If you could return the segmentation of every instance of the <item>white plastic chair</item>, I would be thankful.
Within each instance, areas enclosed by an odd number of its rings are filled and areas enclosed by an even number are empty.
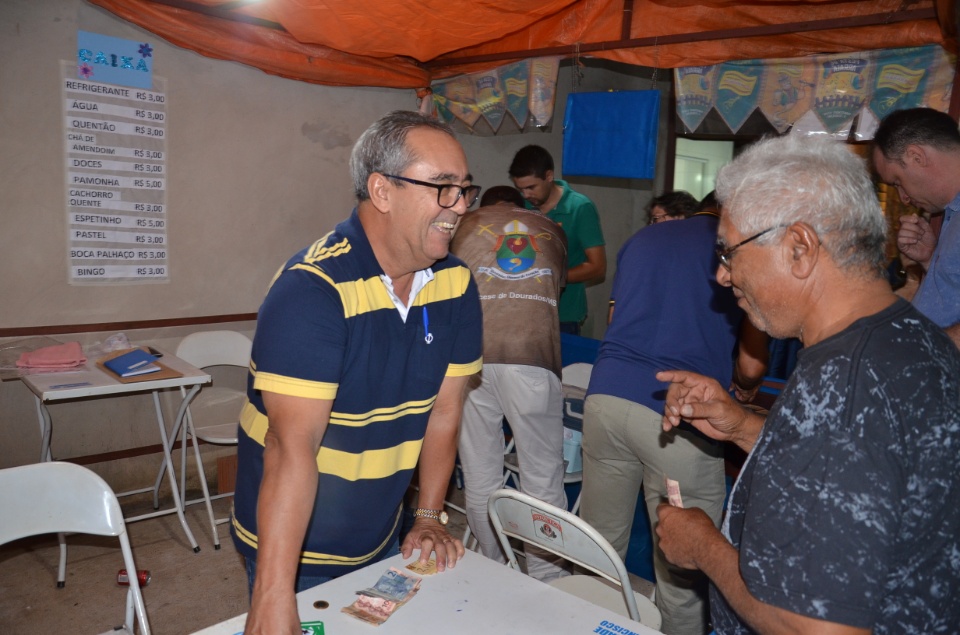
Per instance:
[[[188,438],[192,441],[203,495],[202,499],[183,501],[184,506],[202,501],[206,505],[211,525],[215,549],[221,549],[216,525],[229,522],[229,518],[215,519],[211,501],[228,496],[232,496],[232,492],[210,496],[197,439],[216,445],[237,445],[239,417],[246,395],[245,391],[221,386],[209,386],[202,389],[192,401],[184,417],[185,427],[181,459],[181,496],[185,498],[186,464],[186,449]],[[193,333],[185,337],[176,349],[176,356],[196,367],[201,369],[213,366],[232,366],[248,369],[251,357],[252,341],[239,332],[223,330]],[[165,466],[161,465],[154,491],[154,505],[158,505],[157,497]],[[181,430],[177,428],[171,433],[171,439],[175,439]],[[181,388],[182,397],[187,393]]]
[[[572,411],[570,401],[571,393],[576,393],[576,397],[582,399],[589,385],[593,365],[588,363],[574,363],[562,368],[562,383],[564,395],[564,407],[566,415],[582,420],[583,414]],[[504,461],[504,478],[502,486],[507,487],[512,480],[514,486],[519,488],[520,469],[518,456],[514,449],[515,445],[512,438],[505,450]],[[565,472],[563,478],[564,485],[581,482],[583,477],[582,470],[571,472]],[[580,506],[581,498],[579,494],[571,509],[572,513],[577,514]]]
[[[51,533],[80,533],[104,536],[116,536],[120,541],[123,563],[128,572],[132,572],[127,598],[124,624],[121,628],[128,633],[135,633],[135,618],[141,634],[149,635],[150,629],[141,590],[136,581],[136,568],[121,509],[114,492],[100,476],[88,469],[74,464],[61,462],[47,462],[0,470],[0,545],[29,536]]]
[[[594,364],[578,362],[566,366],[562,368],[562,385],[579,388],[585,391],[588,388]]]
[[[613,547],[594,529],[578,516],[515,490],[501,489],[491,495],[488,504],[490,518],[511,567],[521,570],[509,538],[514,538],[549,551],[601,576],[574,575],[552,580],[551,585],[655,629],[660,629],[661,613],[650,599],[633,591],[625,565]]]

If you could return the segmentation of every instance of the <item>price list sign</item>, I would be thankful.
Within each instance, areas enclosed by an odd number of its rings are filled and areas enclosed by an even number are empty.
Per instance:
[[[161,282],[169,279],[167,233],[166,174],[167,170],[165,81],[154,76],[154,90],[94,82],[69,76],[77,67],[65,67],[63,81],[66,163],[66,195],[68,222],[69,282],[75,284]]]

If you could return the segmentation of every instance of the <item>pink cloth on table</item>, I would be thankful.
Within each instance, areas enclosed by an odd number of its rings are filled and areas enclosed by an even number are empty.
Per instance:
[[[66,369],[85,365],[86,360],[79,342],[69,342],[63,344],[41,348],[33,351],[23,353],[17,361],[17,368],[60,369]]]

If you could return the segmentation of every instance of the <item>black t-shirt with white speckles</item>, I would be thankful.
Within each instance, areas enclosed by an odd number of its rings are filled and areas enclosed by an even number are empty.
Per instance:
[[[873,630],[877,633],[960,633],[960,352],[943,332],[906,302],[898,301],[884,311],[858,321],[840,333],[800,352],[797,367],[773,408],[733,492],[724,531],[739,552],[740,571],[752,595],[763,602],[809,617]],[[753,633],[728,606],[715,587],[711,589],[711,610],[716,632],[721,635]]]

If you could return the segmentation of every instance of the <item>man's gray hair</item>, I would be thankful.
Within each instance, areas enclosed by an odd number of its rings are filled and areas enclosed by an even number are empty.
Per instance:
[[[878,273],[884,264],[887,223],[879,204],[874,185],[866,169],[865,161],[837,141],[791,134],[781,137],[766,138],[749,147],[733,161],[719,171],[716,183],[716,192],[725,216],[742,235],[747,237],[773,227],[783,227],[798,221],[806,222],[814,228],[827,252],[839,267],[847,269],[870,269]],[[776,230],[757,239],[761,244],[772,240],[781,233]]]
[[[369,176],[374,173],[401,175],[405,169],[419,158],[409,148],[406,143],[407,134],[414,129],[424,127],[431,128],[445,133],[455,138],[454,130],[445,123],[415,111],[402,111],[398,110],[387,114],[372,125],[360,136],[352,151],[350,161],[350,170],[356,196],[358,201],[370,199],[367,184]]]

